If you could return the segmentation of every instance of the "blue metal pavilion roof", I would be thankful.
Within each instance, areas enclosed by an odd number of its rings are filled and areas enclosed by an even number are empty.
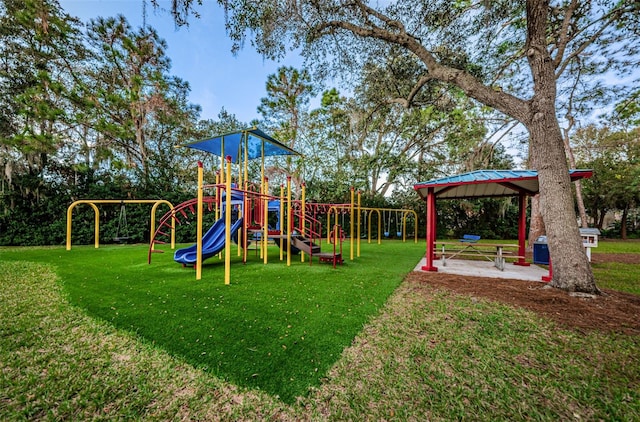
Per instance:
[[[454,176],[431,180],[426,182],[419,182],[413,187],[424,200],[427,196],[428,188],[433,188],[435,197],[445,199],[455,199],[481,197],[494,197],[517,196],[521,194],[534,195],[539,192],[538,173],[534,170],[479,170]],[[593,170],[570,170],[569,174],[572,180],[591,177]]]
[[[219,135],[190,143],[181,146],[208,152],[220,156],[231,156],[232,162],[236,163],[244,158],[244,151],[246,146],[248,159],[253,159],[262,157],[282,155],[301,155],[299,153],[290,148],[268,135],[258,128],[255,127]]]

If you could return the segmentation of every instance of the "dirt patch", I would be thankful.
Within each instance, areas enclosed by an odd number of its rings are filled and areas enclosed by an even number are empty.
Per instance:
[[[583,332],[594,331],[615,332],[633,335],[640,335],[640,296],[609,290],[603,290],[603,295],[595,298],[574,297],[562,291],[548,287],[545,283],[516,280],[476,277],[439,273],[413,272],[407,278],[408,283],[424,283],[439,289],[446,289],[459,294],[485,298],[530,310],[555,321],[559,324]],[[640,254],[597,254],[597,261],[594,253],[594,262],[640,262]],[[621,261],[610,256],[618,258],[622,256],[631,261]]]
[[[640,254],[628,253],[592,253],[592,262],[596,263],[617,262],[627,264],[640,264]]]

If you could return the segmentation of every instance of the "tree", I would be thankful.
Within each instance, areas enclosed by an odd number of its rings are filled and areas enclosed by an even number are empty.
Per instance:
[[[367,175],[367,186],[373,194],[386,195],[392,186],[411,190],[416,180],[425,180],[419,171],[425,164],[445,173],[447,165],[456,167],[471,160],[471,151],[478,150],[487,132],[476,102],[463,96],[459,90],[436,81],[427,84],[415,98],[413,107],[407,108],[396,99],[408,96],[421,75],[421,67],[419,61],[402,50],[392,46],[387,50],[385,61],[366,62],[354,91],[355,97],[352,103],[353,127],[355,144],[351,147],[352,159],[359,159],[361,171]]]
[[[123,15],[113,18],[98,18],[89,24],[88,36],[95,55],[91,69],[87,69],[87,82],[76,95],[80,98],[86,98],[93,113],[94,128],[105,141],[109,150],[121,155],[113,155],[114,163],[120,163],[123,168],[132,170],[147,185],[151,185],[149,132],[151,125],[171,116],[176,117],[171,121],[178,124],[193,111],[183,98],[189,89],[188,84],[178,78],[169,75],[170,61],[165,54],[166,44],[150,26],[133,30]]]
[[[618,210],[622,211],[620,235],[623,239],[627,239],[627,217],[630,210],[640,204],[640,132],[638,128],[631,130],[616,130],[609,127],[598,127],[591,125],[576,132],[575,139],[576,143],[575,148],[582,165],[594,169],[594,178],[585,182],[586,198],[591,210],[595,225],[602,230],[605,213],[610,210]]]
[[[391,100],[400,95],[408,95],[414,83],[420,76],[420,66],[417,60],[398,48],[390,48],[384,61],[367,62],[361,71],[352,76],[356,82],[353,98],[341,97],[335,87],[323,93],[321,107],[310,112],[310,139],[319,158],[316,163],[324,170],[319,176],[347,181],[370,196],[386,196],[393,190],[407,190],[412,192],[416,180],[425,180],[435,175],[445,174],[453,168],[465,170],[476,169],[475,165],[490,157],[495,146],[485,141],[487,114],[475,101],[465,97],[457,88],[449,89],[437,80],[421,91],[414,107],[407,108]]]
[[[3,177],[7,178],[10,186],[13,172],[18,170],[41,178],[50,158],[65,146],[64,129],[71,124],[66,114],[69,105],[67,83],[72,77],[72,63],[80,60],[84,53],[77,21],[64,13],[55,1],[43,0],[30,0],[26,1],[4,0],[0,5],[0,160]]]
[[[349,151],[353,141],[350,100],[342,95],[336,88],[330,88],[322,93],[319,107],[310,111],[307,118],[302,137],[303,143],[300,150],[303,154],[303,173],[307,186],[308,197],[320,202],[348,202],[350,187],[361,189],[362,185],[354,174],[357,164],[350,155]]]
[[[267,97],[262,98],[258,109],[268,127],[272,130],[275,137],[283,140],[291,148],[295,150],[299,141],[299,134],[303,118],[306,114],[309,101],[314,89],[309,73],[305,70],[299,70],[292,67],[280,67],[276,74],[269,75],[266,84]],[[294,166],[292,156],[287,156],[285,160],[285,172],[291,176],[295,185],[299,187],[302,182],[298,166]],[[270,178],[276,175],[276,167],[269,167],[268,171]]]
[[[86,53],[82,40],[79,21],[66,14],[55,0],[29,0],[25,1],[3,0],[0,5],[0,173],[1,185],[0,202],[4,209],[4,216],[11,226],[9,231],[6,226],[0,227],[0,232],[6,232],[8,241],[13,244],[29,244],[49,242],[55,243],[46,227],[53,227],[55,214],[40,213],[46,206],[50,212],[54,204],[60,204],[65,185],[62,175],[66,172],[65,161],[71,149],[66,133],[75,123],[71,112],[70,85],[74,77],[75,65],[83,60]]]
[[[422,76],[409,95],[402,100],[408,107],[427,82],[435,79],[458,87],[470,97],[521,122],[529,133],[533,163],[539,174],[541,210],[546,227],[554,269],[552,285],[569,291],[598,292],[591,269],[583,250],[576,221],[571,186],[561,132],[556,112],[559,79],[571,77],[569,65],[578,59],[605,66],[624,65],[626,59],[637,54],[640,3],[631,1],[611,2],[584,2],[569,0],[552,3],[548,0],[508,1],[400,1],[376,8],[361,0],[280,2],[273,0],[257,3],[240,0],[220,0],[227,13],[229,33],[239,49],[248,31],[253,35],[256,48],[268,57],[279,57],[287,44],[302,48],[305,56],[317,63],[329,60],[341,67],[358,64],[359,58],[376,51],[372,46],[396,45],[414,54],[424,66]],[[177,1],[183,12],[189,13],[196,6],[192,0]]]

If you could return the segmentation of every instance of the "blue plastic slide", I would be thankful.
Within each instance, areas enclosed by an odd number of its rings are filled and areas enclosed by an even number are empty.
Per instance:
[[[216,221],[210,229],[203,235],[202,242],[202,257],[203,261],[212,256],[216,255],[224,249],[225,245],[225,218],[223,217]],[[176,250],[174,254],[174,260],[185,265],[195,265],[197,258],[197,244],[184,248]],[[235,233],[242,225],[242,219],[240,218],[231,226],[231,233]]]

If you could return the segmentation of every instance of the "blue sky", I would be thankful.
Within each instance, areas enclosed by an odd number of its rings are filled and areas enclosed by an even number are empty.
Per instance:
[[[172,68],[171,73],[189,82],[191,87],[190,101],[203,107],[201,117],[216,119],[219,112],[223,107],[244,123],[260,117],[257,110],[261,98],[266,96],[265,84],[268,75],[276,73],[279,66],[288,65],[300,68],[303,60],[293,53],[279,63],[264,60],[247,42],[244,48],[234,57],[231,53],[231,43],[226,35],[224,25],[224,14],[215,1],[204,0],[204,5],[199,7],[200,19],[190,18],[190,26],[177,28],[169,12],[154,9],[147,0],[147,24],[153,26],[168,44],[167,55],[171,58]],[[106,17],[123,14],[134,28],[142,25],[143,0],[60,0],[61,7],[69,14],[77,17],[85,23],[98,16]],[[161,8],[169,9],[170,1],[159,0]]]

